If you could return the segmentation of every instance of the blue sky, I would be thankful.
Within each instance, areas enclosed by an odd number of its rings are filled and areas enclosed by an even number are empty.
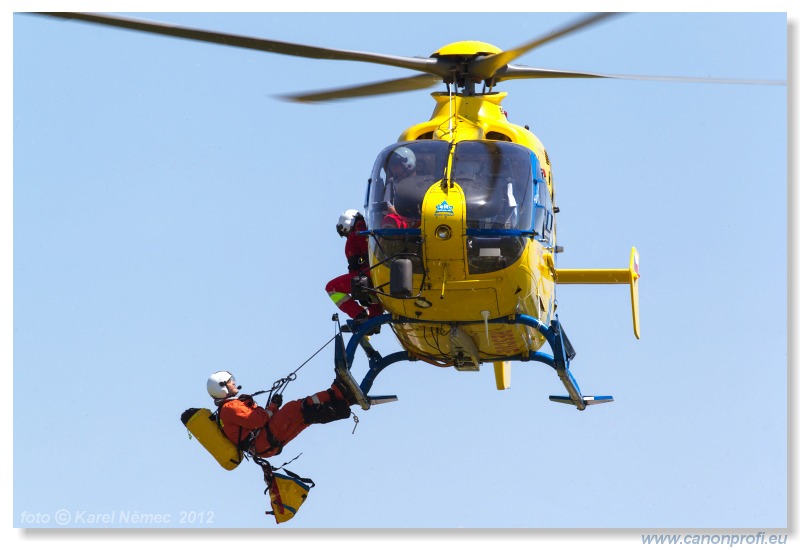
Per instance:
[[[362,207],[365,183],[375,156],[407,127],[428,117],[434,105],[427,91],[324,105],[301,106],[276,99],[279,94],[401,77],[406,71],[355,63],[308,60],[213,46],[19,14],[13,18],[13,369],[14,401],[13,526],[54,528],[59,509],[72,514],[66,527],[81,527],[86,517],[116,512],[115,527],[123,513],[170,515],[169,527],[272,528],[259,469],[250,462],[230,473],[217,466],[179,422],[183,409],[210,405],[204,382],[213,370],[231,369],[248,392],[263,389],[295,369],[332,336],[334,307],[323,290],[326,282],[344,270],[343,244],[333,228],[341,210]],[[528,125],[546,145],[554,167],[561,267],[626,267],[631,245],[640,250],[642,340],[633,338],[626,287],[560,287],[559,315],[578,353],[571,368],[585,393],[613,394],[617,401],[581,413],[546,399],[564,391],[555,374],[539,364],[514,364],[510,391],[496,391],[490,365],[470,374],[413,363],[394,365],[379,376],[373,391],[398,394],[400,401],[356,413],[360,421],[311,427],[284,451],[285,460],[303,454],[290,468],[315,480],[309,502],[283,530],[310,528],[535,528],[540,535],[580,537],[571,529],[779,529],[787,525],[787,87],[572,80],[507,82],[505,106],[511,121]],[[644,13],[620,17],[521,57],[519,64],[608,73],[787,79],[786,14]],[[566,13],[322,14],[141,13],[147,19],[336,48],[424,56],[456,40],[477,39],[508,50],[575,17]],[[327,387],[333,378],[331,347],[302,368],[285,394],[293,399]],[[389,330],[373,340],[383,352],[399,349]]]

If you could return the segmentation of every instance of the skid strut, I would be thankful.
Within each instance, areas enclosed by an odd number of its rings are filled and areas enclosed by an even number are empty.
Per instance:
[[[542,322],[533,317],[525,315],[519,315],[514,319],[518,323],[533,327],[544,336],[550,345],[553,352],[553,362],[552,366],[556,371],[559,378],[569,394],[568,396],[549,396],[550,400],[555,402],[574,405],[580,410],[584,410],[588,405],[599,404],[613,401],[613,396],[583,396],[577,382],[572,375],[569,369],[569,362],[574,357],[575,353],[570,344],[557,317],[551,323],[550,327],[545,326]]]
[[[373,321],[383,318],[391,319],[391,315],[383,315],[365,323],[352,336],[346,348],[341,331],[336,334],[335,341],[335,371],[339,380],[347,386],[363,410],[367,410],[373,405],[397,401],[397,395],[389,395],[373,396],[367,395],[372,382],[365,386],[364,382],[358,384],[352,374],[350,369],[352,365],[355,348],[360,344],[369,357],[370,365],[385,362],[380,355],[371,345],[366,334],[379,323]],[[371,377],[373,381],[383,366]]]

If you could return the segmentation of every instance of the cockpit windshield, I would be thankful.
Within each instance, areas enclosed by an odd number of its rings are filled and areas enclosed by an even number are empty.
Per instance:
[[[529,238],[533,237],[540,241],[549,241],[553,218],[549,192],[536,154],[528,148],[513,143],[496,141],[461,141],[455,145],[448,181],[455,182],[463,190],[466,203],[466,249],[470,273],[485,273],[501,269],[519,260]],[[416,274],[422,271],[420,226],[423,199],[432,185],[448,177],[446,173],[451,144],[441,140],[421,140],[392,144],[379,154],[372,171],[366,199],[367,224],[371,230],[381,230],[370,246],[375,245],[378,261],[383,261],[400,254],[411,257]]]

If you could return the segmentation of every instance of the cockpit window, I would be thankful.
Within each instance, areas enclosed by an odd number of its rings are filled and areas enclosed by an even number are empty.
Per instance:
[[[425,194],[432,184],[443,178],[448,157],[448,143],[441,141],[426,141],[419,141],[398,143],[388,147],[381,152],[374,165],[366,207],[368,226],[372,228],[395,227],[419,227],[421,206]]]
[[[452,167],[451,177],[464,191],[466,199],[466,213],[468,227],[479,229],[509,229],[530,230],[532,225],[533,188],[534,170],[538,171],[538,161],[530,150],[521,146],[503,142],[468,141],[457,144]]]
[[[425,141],[400,142],[389,146],[380,153],[374,165],[366,199],[367,224],[370,229],[411,229],[420,227],[421,217],[421,206],[426,193],[431,186],[444,177],[450,145],[443,141]],[[383,261],[400,254],[410,259],[415,273],[422,273],[420,237],[415,235],[388,235],[370,239],[370,246],[374,248],[378,261]]]
[[[529,233],[520,235],[520,231],[528,232],[534,227],[533,211],[541,200],[536,193],[540,187],[546,188],[544,181],[538,186],[541,176],[540,166],[536,155],[529,149],[512,143],[479,141],[465,141],[457,144],[451,169],[451,178],[465,191],[467,228],[473,231],[467,235],[467,257],[469,272],[474,274],[487,273],[503,269],[518,261],[524,250]]]

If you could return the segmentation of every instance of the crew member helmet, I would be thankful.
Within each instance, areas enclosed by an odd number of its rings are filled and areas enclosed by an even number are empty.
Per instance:
[[[349,234],[355,225],[359,218],[364,218],[356,209],[348,209],[340,215],[338,224],[336,225],[338,234],[343,237]]]
[[[413,171],[416,166],[416,157],[413,151],[407,147],[401,146],[393,151],[390,157],[390,164],[399,163],[408,171]]]
[[[234,375],[227,371],[219,371],[212,374],[207,381],[207,391],[212,398],[224,398],[229,395],[229,391],[227,387],[227,382],[233,380],[236,384]]]

